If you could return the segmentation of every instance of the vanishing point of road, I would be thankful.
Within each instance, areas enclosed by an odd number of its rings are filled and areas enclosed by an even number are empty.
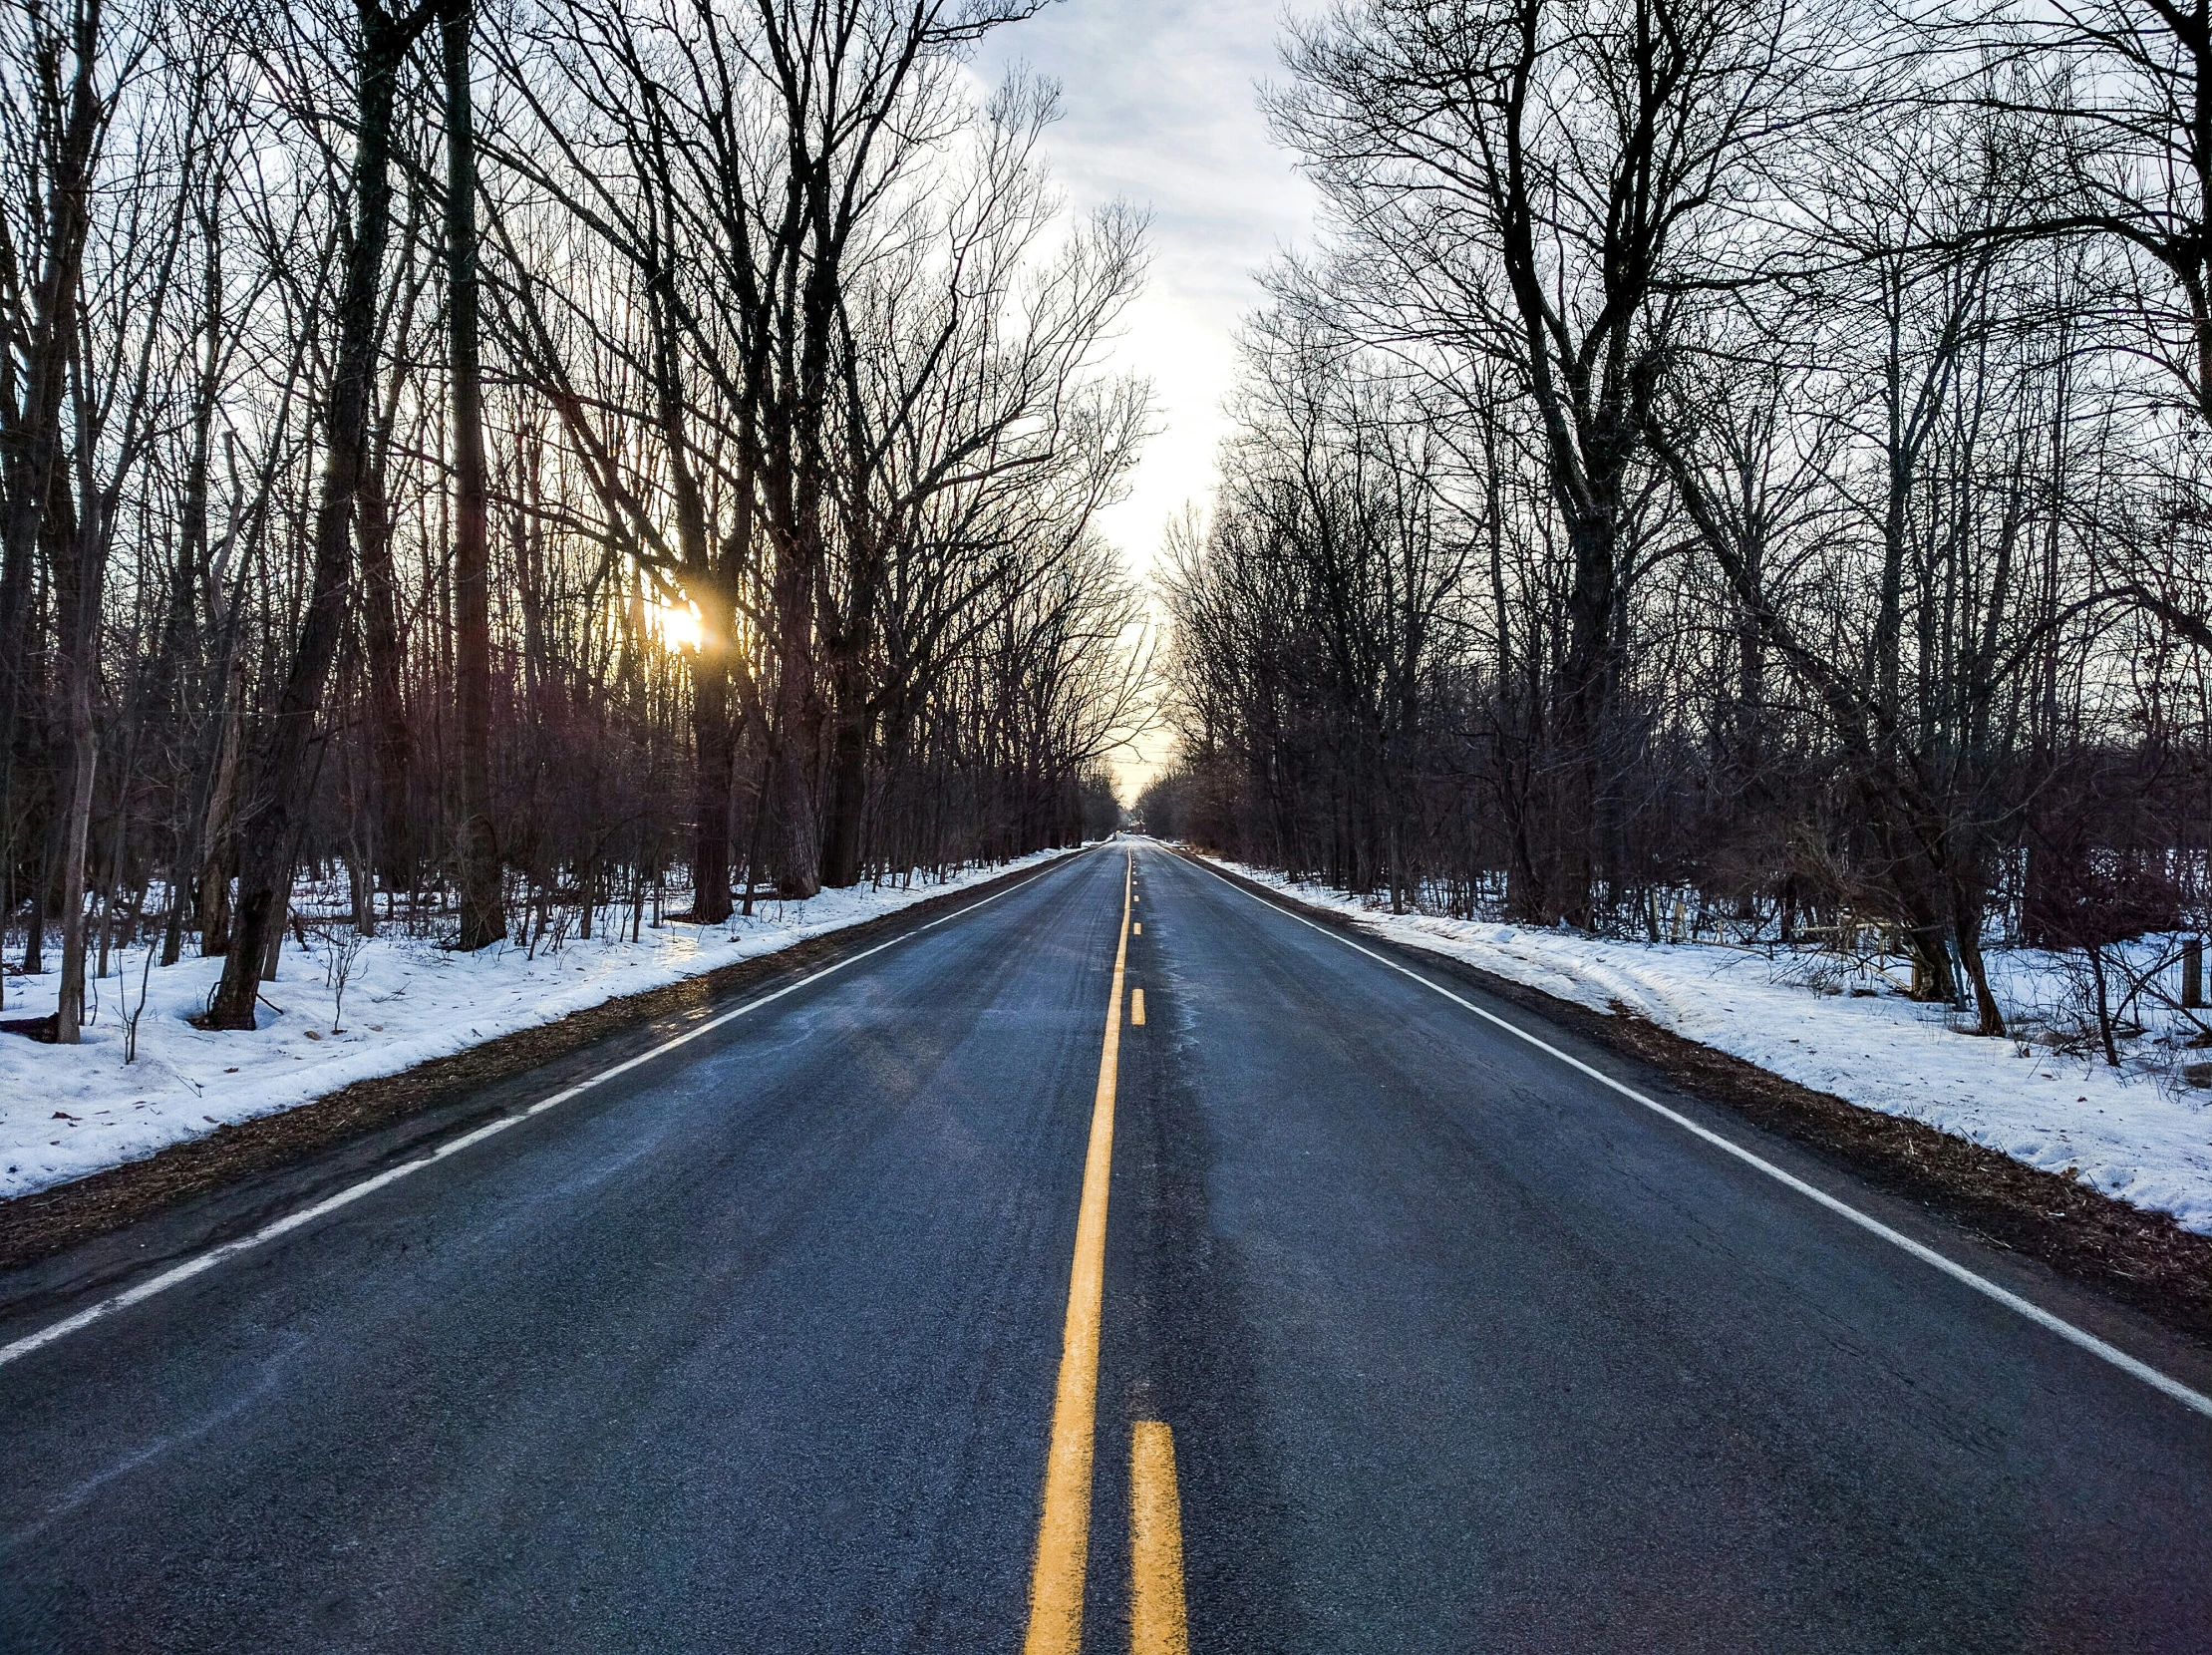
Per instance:
[[[427,1148],[362,1147],[0,1279],[0,1644],[5,1651],[1931,1651],[2212,1650],[2212,1433],[2202,1368],[2148,1329],[1425,962],[1310,923],[1153,844],[1114,841],[827,969],[750,992],[683,1033],[640,1032],[500,1089],[496,1110]]]

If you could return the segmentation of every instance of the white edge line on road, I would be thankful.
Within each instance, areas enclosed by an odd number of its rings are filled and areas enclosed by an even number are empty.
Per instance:
[[[933,928],[962,918],[1087,853],[1080,849],[1039,868],[1030,877],[863,950],[697,1025],[645,1051],[512,1114],[501,1116],[443,1144],[425,1156],[384,1170],[246,1235],[214,1247],[68,1317],[0,1347],[0,1367],[36,1351],[118,1311],[143,1302],[238,1254],[260,1246],[494,1136],[527,1119],[538,1116],[733,1021]]]
[[[2212,1419],[2212,1400],[2100,1338],[1992,1281],[1720,1135],[1394,960],[1237,882],[1204,862],[1191,857],[1193,863],[1251,899],[1325,935],[1420,984],[1657,1115],[2038,1325],[2132,1376],[2207,1419]]]

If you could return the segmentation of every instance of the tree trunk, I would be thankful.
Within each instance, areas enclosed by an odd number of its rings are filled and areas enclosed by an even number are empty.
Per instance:
[[[1610,517],[1571,516],[1567,527],[1575,570],[1568,602],[1569,638],[1561,670],[1559,726],[1564,748],[1561,787],[1552,828],[1558,836],[1557,876],[1551,916],[1583,929],[1592,924],[1593,844],[1600,839],[1609,811],[1600,748],[1606,726],[1616,583],[1614,525]]]
[[[702,606],[701,644],[692,662],[693,701],[692,716],[696,752],[693,920],[703,924],[720,924],[732,914],[730,847],[735,755],[730,707],[730,663],[728,638],[712,600]]]
[[[755,794],[744,874],[745,884],[742,911],[745,916],[751,917],[754,910],[755,887],[763,853],[763,838],[769,816],[771,776],[771,761],[764,761],[760,768],[755,787]]]
[[[782,895],[797,900],[813,896],[820,889],[820,835],[814,791],[819,717],[812,667],[811,570],[780,566],[778,573],[779,662],[774,740],[770,857]]]
[[[71,784],[64,829],[61,877],[62,919],[62,959],[55,1032],[57,1043],[78,1044],[84,1015],[86,954],[85,902],[87,848],[94,794],[97,749],[92,714],[89,664],[75,659],[69,664],[68,715]]]
[[[92,166],[105,116],[94,82],[101,13],[100,0],[84,0],[71,19],[73,70],[61,130],[41,133],[52,151],[43,157],[51,168],[37,280],[31,284],[29,337],[8,342],[24,362],[24,396],[8,446],[6,508],[0,515],[0,868],[14,867],[15,762],[29,690],[30,640],[37,545],[63,474],[65,401],[76,330],[84,242],[88,231]],[[26,961],[39,950],[35,930]]]
[[[351,518],[365,470],[384,258],[391,220],[390,159],[396,75],[415,30],[396,25],[372,0],[365,0],[357,59],[357,147],[353,172],[354,230],[337,309],[339,338],[326,429],[327,457],[317,502],[308,604],[301,635],[261,746],[253,777],[250,809],[240,814],[239,888],[223,975],[207,1018],[209,1028],[253,1029],[260,971],[274,929],[283,923],[314,736],[327,678],[344,631],[351,577]]]
[[[195,844],[197,863],[197,900],[202,957],[221,956],[228,951],[231,914],[229,882],[233,865],[233,818],[236,804],[237,776],[243,745],[243,704],[245,689],[242,653],[233,642],[224,691],[216,709],[218,729],[204,809]]]
[[[504,939],[498,859],[490,806],[490,674],[487,486],[482,426],[474,151],[470,60],[473,9],[468,0],[448,0],[442,23],[449,172],[446,206],[446,241],[456,483],[455,557],[459,739],[461,950],[474,951]]]
[[[1955,937],[1960,961],[1970,986],[1977,1014],[1979,1035],[1999,1038],[2007,1033],[2003,1012],[1990,985],[1981,943],[1984,914],[1982,892],[1984,881],[1954,876],[1952,883]]]
[[[848,887],[860,881],[865,812],[868,709],[866,686],[857,670],[840,674],[832,734],[828,796],[820,882],[827,887]]]
[[[402,683],[405,661],[398,620],[399,599],[392,557],[389,506],[379,478],[365,478],[358,515],[364,590],[362,612],[367,672],[367,707],[376,805],[374,862],[389,888],[415,884],[419,851],[412,814],[411,748]]]
[[[788,696],[783,703],[775,751],[771,860],[781,895],[792,899],[809,898],[820,890],[818,814],[814,802],[813,762],[816,745],[815,716],[802,689]]]

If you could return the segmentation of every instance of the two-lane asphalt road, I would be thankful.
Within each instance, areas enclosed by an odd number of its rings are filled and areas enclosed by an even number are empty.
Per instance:
[[[1086,1648],[1119,1650],[1162,1647],[1168,1587],[1179,1586],[1194,1651],[2212,1650],[2212,1420],[1368,953],[1142,841],[1091,851],[198,1273],[0,1362],[0,1650],[984,1651],[1055,1647],[1029,1599],[1072,1578]],[[1857,1205],[1880,1199],[1726,1123],[1727,1134]],[[5,1307],[0,1278],[0,1347],[85,1306]],[[1072,1507],[1055,1528],[1047,1465],[1081,1449]],[[1086,1335],[1082,1211],[1101,1221]],[[1970,1269],[2001,1268],[1954,1235],[1942,1247]]]

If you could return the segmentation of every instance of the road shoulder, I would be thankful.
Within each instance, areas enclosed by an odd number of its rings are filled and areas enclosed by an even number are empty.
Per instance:
[[[1662,1075],[1685,1091],[1792,1144],[1993,1246],[2022,1255],[2151,1318],[2201,1349],[2212,1349],[2212,1239],[2182,1228],[2169,1214],[2133,1207],[2080,1183],[2032,1166],[1914,1120],[1863,1108],[1685,1038],[1619,1007],[1611,1017],[1503,978],[1441,953],[1414,948],[1357,924],[1340,911],[1308,904],[1185,850],[1184,857],[1270,903],[1446,979],[1455,979]]]

